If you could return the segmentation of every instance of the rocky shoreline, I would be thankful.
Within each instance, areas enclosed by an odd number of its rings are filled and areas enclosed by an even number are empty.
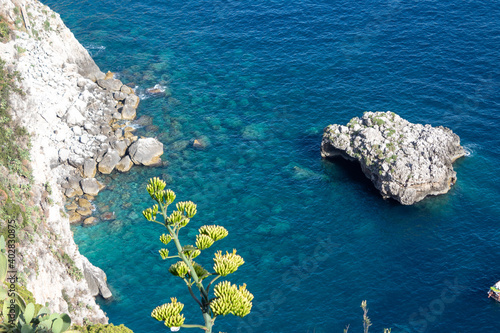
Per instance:
[[[325,128],[321,146],[321,154],[323,158],[334,158],[338,156],[353,161],[359,162],[365,176],[371,180],[384,198],[392,198],[405,205],[411,205],[430,195],[437,195],[446,193],[456,181],[457,177],[452,165],[454,161],[465,155],[465,151],[460,144],[460,138],[448,128],[410,123],[392,112],[366,112],[361,118],[355,117],[346,126],[340,125],[330,125]]]
[[[162,164],[163,144],[154,138],[139,138],[133,133],[138,124],[134,122],[139,101],[132,88],[124,84],[111,73],[103,74],[88,53],[64,24],[57,13],[36,0],[0,0],[0,13],[10,25],[14,35],[8,43],[0,43],[0,58],[6,61],[8,70],[19,72],[23,94],[14,95],[10,101],[13,118],[20,122],[30,133],[31,145],[31,165],[34,180],[32,204],[41,208],[46,220],[33,231],[32,242],[19,245],[22,256],[18,261],[18,268],[26,277],[27,287],[39,303],[48,303],[53,311],[70,313],[74,323],[81,324],[85,320],[96,323],[107,323],[108,319],[96,303],[93,296],[111,297],[104,272],[90,263],[79,251],[70,229],[70,223],[94,223],[92,199],[105,187],[95,178],[97,173],[126,172],[134,165],[157,165]],[[51,200],[42,200],[49,195]]]

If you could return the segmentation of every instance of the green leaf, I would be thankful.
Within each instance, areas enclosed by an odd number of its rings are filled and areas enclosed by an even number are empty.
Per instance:
[[[27,324],[24,324],[21,329],[21,333],[30,333],[34,332],[34,331],[31,325]]]
[[[2,236],[4,235],[0,236],[0,250],[5,250],[6,246],[6,244],[4,236]]]
[[[2,286],[0,286],[0,300],[5,300],[3,299],[7,298],[8,293],[7,289],[6,289]]]
[[[8,297],[4,299],[3,303],[2,314],[4,318],[7,316],[9,312],[9,308],[8,307],[10,303],[10,298]]]
[[[71,325],[71,318],[66,314],[61,314],[60,318],[64,321],[63,322],[62,332],[66,332],[66,331]]]
[[[26,308],[26,304],[24,300],[20,295],[16,293],[15,298],[16,303],[19,307],[22,313],[23,312],[24,312]]]
[[[51,322],[55,322],[53,321],[59,318],[59,314],[58,313],[54,313],[52,314],[48,317],[48,321],[49,319]]]
[[[39,316],[46,315],[50,315],[51,311],[46,307],[42,307],[38,312],[37,317]]]
[[[18,304],[17,305],[14,298],[14,303],[10,301],[13,300],[13,298],[8,297],[4,300],[3,309],[3,317],[6,318],[10,318],[10,316],[9,316],[11,308],[9,307],[13,304],[14,304],[14,308],[13,306],[14,312],[14,321],[16,322],[18,318],[20,312],[20,308]]]
[[[38,324],[38,328],[39,327],[45,328],[48,332],[51,329],[52,325],[52,321],[48,320],[44,320],[42,321]]]
[[[64,323],[62,319],[60,318],[58,318],[53,322],[52,327],[52,332],[55,333],[62,333],[63,331],[63,327]]]
[[[7,275],[8,265],[7,257],[3,254],[0,254],[0,283],[3,283],[5,280]]]
[[[33,303],[29,303],[26,307],[25,311],[24,312],[24,316],[27,324],[29,324],[32,320],[34,316],[35,312],[35,307]]]

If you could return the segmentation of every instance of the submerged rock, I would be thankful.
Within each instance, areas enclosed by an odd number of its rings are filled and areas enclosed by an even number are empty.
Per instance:
[[[456,181],[456,173],[453,169],[452,164],[455,160],[465,155],[465,150],[460,145],[460,138],[449,129],[441,126],[433,127],[429,125],[413,124],[403,119],[392,112],[366,112],[362,118],[354,117],[347,126],[337,125],[331,125],[325,128],[321,148],[321,157],[328,158],[340,156],[349,160],[359,162],[363,172],[374,184],[384,198],[392,198],[405,205],[410,205],[421,200],[429,195],[445,194]]]

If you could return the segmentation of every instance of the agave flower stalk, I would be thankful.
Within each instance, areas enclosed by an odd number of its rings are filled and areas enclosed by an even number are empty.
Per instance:
[[[243,258],[236,254],[236,249],[231,253],[222,254],[221,250],[215,254],[213,272],[208,271],[193,260],[195,258],[217,241],[226,237],[229,233],[224,227],[215,225],[201,226],[194,245],[182,245],[179,239],[179,231],[185,227],[196,214],[198,209],[192,201],[178,202],[175,210],[168,214],[167,207],[174,202],[176,197],[174,192],[170,190],[165,190],[166,183],[158,178],[153,178],[148,183],[147,190],[152,199],[157,203],[143,212],[144,217],[149,221],[162,225],[167,229],[168,233],[160,235],[160,241],[167,246],[172,240],[178,255],[170,255],[169,249],[163,248],[158,251],[163,259],[179,258],[180,260],[170,266],[169,272],[173,275],[183,279],[187,286],[190,294],[199,306],[203,316],[205,324],[201,325],[184,324],[185,319],[181,312],[185,304],[177,302],[177,298],[171,298],[171,303],[164,304],[154,309],[152,313],[152,317],[162,322],[174,332],[182,328],[200,328],[211,333],[216,317],[220,315],[232,314],[242,317],[251,312],[253,295],[246,289],[246,285],[237,287],[226,280],[218,284],[213,289],[213,298],[209,296],[211,286],[218,279],[235,272],[244,262]],[[205,287],[204,280],[210,276],[215,276]],[[199,299],[195,294],[193,286],[199,289]],[[158,221],[156,218],[159,213],[164,221]]]

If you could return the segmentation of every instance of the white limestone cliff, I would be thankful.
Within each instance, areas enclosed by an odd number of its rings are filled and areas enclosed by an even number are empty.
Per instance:
[[[53,311],[70,314],[73,323],[82,324],[84,320],[96,323],[107,323],[108,319],[95,301],[94,296],[111,297],[104,272],[90,263],[79,251],[74,241],[69,220],[64,208],[65,198],[80,194],[78,190],[69,189],[70,179],[94,178],[95,170],[84,173],[84,166],[99,163],[107,151],[119,146],[124,154],[128,146],[136,140],[132,134],[117,137],[110,124],[113,120],[133,119],[139,101],[130,88],[119,84],[122,94],[113,100],[113,90],[100,86],[96,82],[106,83],[114,79],[102,73],[84,48],[65,25],[58,14],[37,0],[0,0],[0,13],[10,25],[13,37],[7,43],[0,43],[0,59],[4,60],[8,69],[19,72],[21,80],[20,85],[25,94],[13,94],[10,101],[12,116],[29,131],[31,142],[31,164],[34,180],[31,204],[41,207],[46,219],[34,230],[28,230],[30,240],[19,245],[18,269],[26,279],[26,284],[38,303],[47,303]],[[47,186],[52,189],[51,197],[53,204],[49,205],[41,199]],[[127,109],[126,117],[120,113],[128,97],[135,104]]]

